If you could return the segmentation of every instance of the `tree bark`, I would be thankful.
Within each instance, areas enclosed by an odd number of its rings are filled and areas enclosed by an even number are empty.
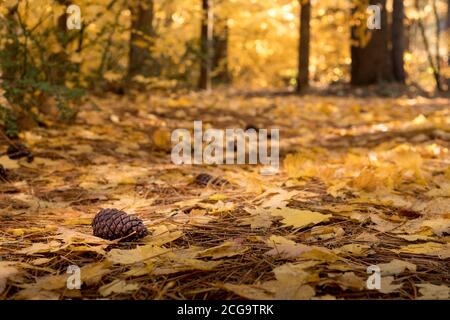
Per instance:
[[[131,28],[129,60],[128,77],[130,79],[137,75],[141,75],[145,77],[157,76],[159,72],[155,59],[152,58],[151,49],[155,36],[153,26],[154,8],[154,4],[153,0],[133,0],[130,4],[131,17],[132,21]]]
[[[218,30],[216,22],[215,24],[213,40],[214,51],[212,64],[213,66],[213,79],[215,83],[221,83],[225,84],[230,83],[231,79],[228,68],[228,51],[229,33],[229,29],[226,18],[222,25],[222,30]]]
[[[447,3],[447,14],[446,27],[447,47],[447,67],[450,68],[450,0],[448,0]],[[450,76],[448,76],[446,80],[447,84],[447,91],[450,91]]]
[[[8,61],[14,61],[19,58],[20,52],[20,44],[18,40],[8,39],[13,40],[5,43],[4,51],[1,53],[6,57],[2,58]],[[6,15],[7,29],[9,35],[16,35],[18,26],[16,25],[18,24],[14,16],[15,16],[19,6],[19,2],[13,6],[6,9],[8,10]],[[4,80],[13,82],[17,78],[18,68],[13,64],[1,65],[2,69],[0,70],[1,76],[0,81]]]
[[[48,59],[49,68],[48,77],[48,81],[53,84],[57,85],[65,82],[66,78],[66,74],[71,67],[69,60],[69,57],[66,51],[67,47],[70,42],[70,37],[68,36],[68,32],[66,24],[68,16],[65,10],[58,18],[57,23],[56,37],[62,49],[58,52],[51,54]],[[67,0],[57,0],[58,3],[67,7],[71,5],[73,1]]]
[[[198,83],[198,88],[202,90],[211,90],[211,80],[212,58],[212,49],[213,27],[213,21],[212,0],[202,0],[202,16],[201,27],[200,50],[200,75]]]
[[[404,66],[404,55],[406,42],[405,41],[405,32],[404,21],[405,17],[404,10],[404,0],[394,0],[393,5],[392,33],[392,58],[393,74],[396,81],[401,83],[405,83],[406,76]]]
[[[299,41],[298,66],[297,91],[298,92],[309,86],[309,66],[310,44],[310,31],[311,9],[311,4],[310,0],[300,0],[300,28],[299,32],[300,36]]]
[[[384,81],[390,82],[394,79],[393,75],[391,61],[391,56],[389,50],[389,30],[387,21],[386,0],[369,0],[370,5],[380,5],[381,9],[381,29],[367,30],[370,34],[370,39],[367,44],[363,44],[358,34],[358,30],[357,26],[353,26],[351,31],[352,39],[351,56],[352,60],[351,69],[351,81],[352,85],[369,85]],[[366,27],[366,21],[362,20],[363,27]],[[355,7],[352,12],[359,10]],[[363,10],[367,9],[364,6]]]

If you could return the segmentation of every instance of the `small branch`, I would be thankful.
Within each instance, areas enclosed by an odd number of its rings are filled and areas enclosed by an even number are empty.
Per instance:
[[[442,88],[440,81],[440,76],[439,72],[434,63],[432,53],[431,55],[430,45],[427,38],[425,28],[421,17],[419,16],[418,20],[418,24],[422,39],[423,39],[424,44],[427,55],[427,58],[431,68],[432,68],[438,92],[439,91],[443,91]],[[420,10],[419,0],[415,0],[415,7],[418,13]],[[439,61],[436,62],[439,63]]]

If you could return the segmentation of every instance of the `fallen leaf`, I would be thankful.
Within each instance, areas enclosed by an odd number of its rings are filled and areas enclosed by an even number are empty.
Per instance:
[[[14,299],[19,300],[59,300],[60,294],[57,293],[52,291],[42,290],[35,288],[25,288],[14,295]]]
[[[98,262],[92,263],[82,267],[80,271],[80,274],[82,283],[84,283],[88,286],[96,284],[101,281],[102,277],[107,274],[111,272],[110,266],[113,264],[108,261],[104,261],[102,262]]]
[[[0,156],[0,165],[7,169],[16,169],[20,168],[20,165],[19,165],[17,160],[10,160],[8,156],[4,155],[5,156]]]
[[[360,277],[359,277],[352,272],[345,272],[344,274],[339,276],[336,280],[337,284],[344,290],[349,289],[360,291],[364,289],[366,284],[364,280]]]
[[[99,288],[99,292],[101,296],[105,297],[110,295],[114,293],[122,294],[129,293],[135,291],[139,289],[139,285],[135,283],[127,283],[126,281],[122,280],[114,280],[114,281],[103,286]]]
[[[282,223],[285,225],[294,227],[295,228],[301,228],[317,224],[323,222],[328,221],[331,217],[331,215],[327,215],[317,212],[307,210],[303,210],[288,208],[284,208],[282,209],[273,209],[270,211],[272,216],[279,216],[283,217]]]
[[[213,259],[218,259],[226,257],[230,257],[243,254],[250,248],[244,246],[236,241],[229,241],[217,246],[206,249],[202,251],[198,252],[197,257],[210,257]]]
[[[53,240],[47,243],[34,243],[29,247],[20,250],[17,252],[21,254],[32,255],[38,253],[50,252],[53,251],[57,250],[61,248],[61,246],[60,242]]]
[[[366,256],[370,247],[369,245],[357,244],[348,244],[338,248],[337,248],[332,251],[338,254],[347,255],[362,256]]]
[[[395,250],[391,250],[397,253],[404,253],[417,254],[432,255],[437,256],[443,259],[450,257],[450,244],[444,244],[432,242],[425,242],[427,243],[412,244],[402,248]]]
[[[119,249],[114,249],[110,251],[107,255],[107,259],[111,262],[115,264],[124,264],[122,265],[135,264],[133,263],[148,261],[149,259],[153,259],[158,257],[171,251],[167,249],[151,245],[145,245],[143,246],[139,246],[134,249],[129,250]]]
[[[241,297],[252,300],[269,300],[274,299],[273,293],[265,289],[258,286],[248,285],[239,285],[226,283],[218,286],[232,292]]]
[[[402,284],[395,284],[391,283],[395,280],[395,278],[391,276],[386,276],[388,277],[382,277],[380,283],[380,288],[379,290],[381,293],[388,294],[396,291],[402,287]]]
[[[242,218],[240,224],[241,225],[250,225],[251,229],[269,228],[272,224],[272,218],[270,212],[267,211],[259,208],[254,210],[249,209],[245,210],[251,215],[250,217]]]
[[[377,264],[380,269],[382,275],[385,276],[397,275],[402,273],[407,269],[411,272],[415,272],[416,270],[416,265],[413,264],[408,262],[396,259],[395,259],[391,261],[392,262],[381,264]]]
[[[14,265],[14,263],[6,261],[0,261],[0,294],[2,294],[6,287],[6,283],[8,279],[9,278],[14,275],[18,273],[19,273],[19,271]]]
[[[450,297],[450,288],[444,284],[440,285],[435,285],[428,283],[424,284],[416,284],[416,287],[420,287],[419,292],[422,295],[418,298],[420,299],[431,300],[448,300]]]

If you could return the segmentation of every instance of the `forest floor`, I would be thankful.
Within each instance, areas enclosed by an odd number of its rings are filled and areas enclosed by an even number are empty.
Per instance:
[[[8,179],[0,183],[0,299],[239,299],[353,299],[398,298],[403,299],[432,298],[449,299],[450,267],[450,100],[443,98],[354,98],[344,97],[245,95],[216,92],[212,94],[191,93],[146,97],[91,97],[82,105],[75,124],[37,128],[21,133],[21,139],[33,152],[35,161],[11,160],[4,154],[0,162],[7,169]],[[181,166],[172,164],[170,156],[170,132],[176,128],[193,128],[193,120],[202,120],[204,125],[213,128],[279,128],[282,163],[278,175],[264,176],[255,165]],[[91,221],[100,208],[117,208],[142,218],[150,231],[148,236],[135,242],[108,241],[92,236]],[[80,266],[82,284],[81,290],[69,290],[67,285],[69,265]],[[200,172],[226,179],[230,184],[201,186],[193,181]],[[380,290],[367,288],[368,266],[380,267],[381,285]],[[4,140],[0,153],[7,150]]]

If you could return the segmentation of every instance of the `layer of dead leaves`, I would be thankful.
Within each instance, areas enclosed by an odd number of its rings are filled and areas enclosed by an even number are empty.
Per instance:
[[[22,132],[22,139],[35,153],[34,163],[0,157],[0,163],[8,169],[9,181],[0,183],[0,299],[66,299],[70,298],[155,299],[329,299],[356,298],[449,299],[450,271],[450,101],[446,99],[357,99],[329,97],[246,97],[217,92],[211,95],[189,94],[182,95],[101,99],[92,97],[84,104],[75,125]],[[261,176],[256,166],[174,166],[170,160],[170,131],[175,128],[192,128],[194,120],[202,120],[208,128],[280,128],[283,165],[278,176]],[[122,209],[143,219],[152,234],[136,243],[118,243],[93,237],[90,222],[101,207]],[[202,172],[225,178],[231,183],[220,187],[193,185],[194,176]],[[82,290],[67,290],[67,269],[71,264],[81,267]],[[367,268],[371,265],[379,265],[382,277],[380,291],[366,288]],[[4,141],[1,152],[8,147]]]

